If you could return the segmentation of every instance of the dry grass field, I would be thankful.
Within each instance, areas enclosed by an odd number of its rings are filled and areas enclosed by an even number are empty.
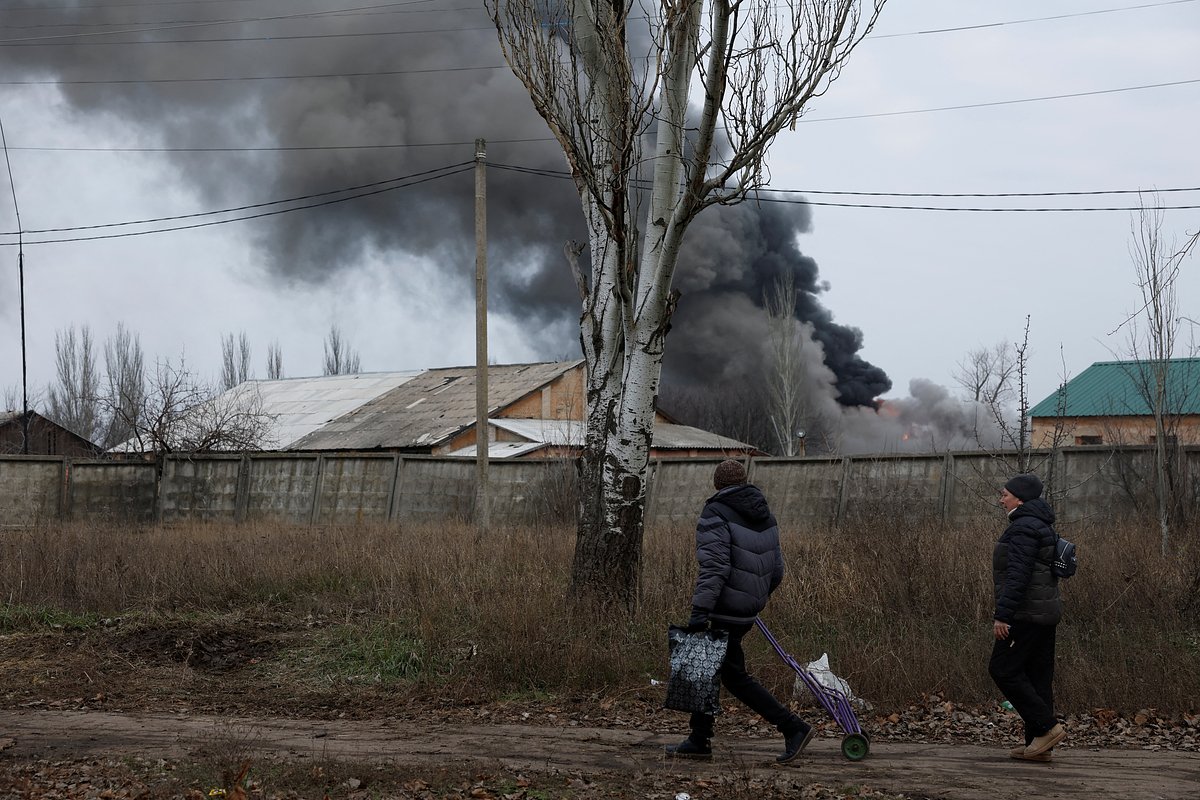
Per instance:
[[[651,530],[645,538],[642,602],[634,618],[593,617],[573,607],[566,590],[574,531],[560,527],[498,529],[481,538],[467,525],[320,527],[252,523],[137,527],[64,525],[1,532],[0,549],[0,714],[188,714],[194,719],[287,718],[435,731],[511,724],[539,730],[645,731],[651,737],[686,728],[682,715],[661,710],[666,663],[665,626],[686,616],[695,572],[692,530]],[[997,751],[1017,735],[1016,718],[1002,711],[986,670],[991,628],[990,552],[1002,518],[958,529],[882,515],[835,530],[784,532],[789,574],[763,616],[787,649],[803,662],[828,652],[833,667],[870,706],[860,712],[876,743],[957,742]],[[1174,557],[1162,558],[1154,525],[1128,521],[1071,528],[1081,556],[1080,572],[1063,586],[1068,611],[1058,631],[1058,710],[1069,717],[1074,744],[1172,751],[1200,750],[1200,538],[1195,530],[1177,531]],[[673,798],[677,773],[522,771],[494,764],[476,769],[381,767],[331,757],[318,766],[255,760],[253,797]],[[109,786],[109,797],[193,797],[200,787],[218,787],[255,748],[218,729],[209,744],[180,759],[35,761],[13,764],[0,798],[83,797]],[[828,785],[821,776],[765,777],[752,770],[723,785],[701,775],[702,797],[921,797],[891,790],[886,767],[878,785]],[[752,669],[777,695],[790,697],[794,676],[755,635],[746,642]],[[767,747],[774,733],[730,703],[717,735],[740,746]],[[57,784],[82,787],[78,793],[45,794]],[[372,791],[355,786],[366,773]]]

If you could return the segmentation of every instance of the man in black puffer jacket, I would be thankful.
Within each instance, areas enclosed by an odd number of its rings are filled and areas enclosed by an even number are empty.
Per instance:
[[[813,729],[779,702],[747,672],[741,642],[783,577],[784,567],[777,523],[760,489],[748,483],[745,469],[739,461],[727,460],[718,465],[713,479],[716,492],[706,503],[697,526],[696,539],[699,572],[692,601],[692,612],[687,628],[691,632],[707,629],[728,631],[728,648],[720,672],[722,683],[730,693],[777,728],[785,738],[785,750],[775,761],[786,764],[796,758],[813,737]],[[666,747],[668,757],[710,758],[714,716],[696,713],[690,717],[691,735],[679,744]]]
[[[1052,749],[1065,737],[1065,730],[1054,715],[1052,686],[1054,669],[1056,627],[1062,615],[1062,602],[1057,579],[1051,571],[1057,537],[1054,512],[1042,497],[1042,483],[1036,475],[1022,474],[1009,479],[1001,493],[1000,504],[1007,511],[1009,523],[993,550],[993,573],[995,597],[994,630],[995,641],[988,672],[1025,723],[1025,744],[1010,751],[1010,757],[1034,761],[1050,761]]]

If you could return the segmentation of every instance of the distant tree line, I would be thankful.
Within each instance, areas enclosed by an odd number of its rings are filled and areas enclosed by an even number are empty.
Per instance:
[[[102,448],[157,453],[255,449],[264,445],[270,422],[258,395],[251,387],[235,392],[236,387],[254,379],[251,345],[247,333],[221,335],[222,359],[219,380],[207,379],[187,363],[185,356],[160,358],[149,364],[139,336],[119,321],[114,332],[99,346],[89,325],[70,326],[55,333],[55,379],[41,392],[32,392],[30,408]],[[352,374],[361,370],[360,356],[336,325],[331,326],[324,344],[323,375]],[[284,378],[283,353],[276,339],[267,348],[266,379]],[[7,410],[21,410],[19,387],[7,387],[2,398]]]

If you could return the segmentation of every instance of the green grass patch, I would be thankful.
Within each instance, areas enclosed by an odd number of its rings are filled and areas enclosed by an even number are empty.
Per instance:
[[[76,631],[89,629],[99,625],[103,617],[99,614],[90,612],[74,612],[58,608],[39,607],[20,605],[0,604],[0,631],[12,632],[45,629]]]
[[[356,625],[336,625],[323,631],[321,645],[311,652],[310,668],[327,681],[387,686],[409,683],[438,677],[438,659],[432,657],[426,644],[400,625],[390,621],[366,621]]]

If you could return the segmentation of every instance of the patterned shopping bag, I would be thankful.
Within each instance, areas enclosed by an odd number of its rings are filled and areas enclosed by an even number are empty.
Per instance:
[[[719,671],[724,659],[728,644],[728,633],[724,631],[704,631],[689,633],[682,627],[675,625],[668,625],[668,642],[670,657],[670,673],[664,707],[675,710],[715,715],[721,712],[719,700],[720,684]]]

